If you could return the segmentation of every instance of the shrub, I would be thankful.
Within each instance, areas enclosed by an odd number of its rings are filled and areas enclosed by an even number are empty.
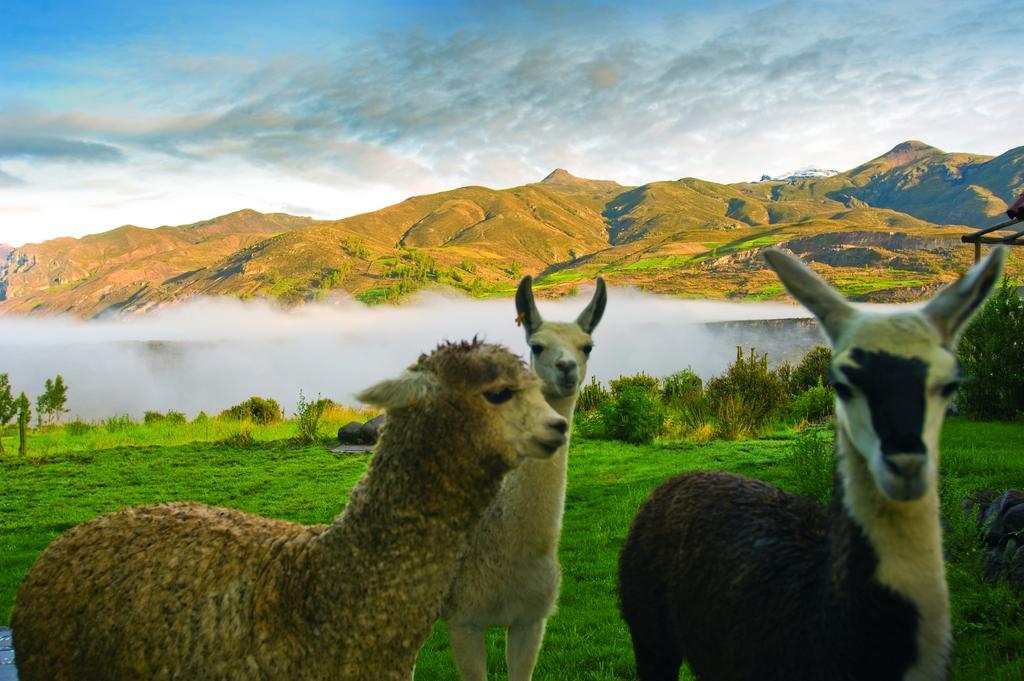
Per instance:
[[[600,439],[606,439],[609,437],[600,411],[589,411],[577,412],[574,417],[572,427],[574,436],[577,434],[584,437]]]
[[[610,396],[608,391],[597,381],[595,377],[592,377],[590,383],[583,386],[579,393],[575,408],[575,413],[587,412],[588,413],[596,411]]]
[[[622,386],[617,396],[601,405],[599,411],[607,437],[637,444],[650,442],[661,433],[665,417],[665,410],[659,398],[654,396],[640,385]]]
[[[695,437],[700,440],[706,440],[715,431],[711,425],[713,415],[708,401],[703,395],[684,403],[677,403],[669,407],[673,421],[677,423],[680,434],[690,437]]]
[[[187,419],[184,413],[172,410],[167,412],[165,418],[166,422],[171,425],[182,425],[186,423]]]
[[[145,411],[143,420],[145,425],[150,425],[156,423],[161,422],[165,419],[165,415],[159,412],[151,411]]]
[[[961,413],[971,418],[1002,419],[1012,418],[1024,412],[1024,308],[1015,287],[1005,277],[1002,283],[964,333],[959,345],[958,357],[966,379],[956,398],[956,404]]]
[[[209,418],[205,411],[200,411],[193,420],[192,423],[197,424],[204,424],[208,422]]]
[[[219,417],[237,420],[249,420],[258,424],[265,425],[279,421],[282,417],[282,411],[279,404],[273,399],[254,396],[247,400],[222,412]]]
[[[618,378],[610,381],[610,390],[613,397],[618,398],[626,389],[634,387],[639,389],[653,397],[660,397],[660,382],[658,378],[642,372],[631,376],[621,376]]]
[[[802,392],[794,398],[790,408],[791,415],[799,421],[814,423],[820,423],[828,420],[833,414],[835,397],[832,388],[824,385],[819,380],[818,384]]]
[[[715,402],[714,412],[715,422],[713,433],[716,438],[727,440],[734,440],[754,435],[750,428],[749,420],[744,418],[746,406],[742,395],[734,394],[726,394]]]
[[[330,400],[318,399],[314,401],[308,401],[300,390],[296,413],[298,429],[296,441],[301,444],[309,444],[318,440],[318,424]]]
[[[832,353],[829,347],[819,345],[808,351],[793,370],[789,378],[789,390],[794,395],[798,395],[820,384],[826,386],[830,385],[829,372],[829,367],[832,357]]]
[[[75,420],[68,422],[65,426],[65,430],[69,436],[75,437],[79,437],[86,434],[93,429],[93,425],[76,418]]]
[[[728,433],[733,438],[743,435],[756,436],[773,420],[780,416],[787,404],[789,396],[788,386],[778,374],[768,369],[767,355],[758,356],[754,348],[750,349],[749,356],[744,357],[742,348],[738,346],[736,360],[725,373],[708,381],[705,392],[716,418],[726,420],[718,428],[719,433]]]
[[[103,421],[104,428],[109,432],[113,433],[125,430],[133,426],[134,422],[129,415],[125,414],[109,417]]]
[[[688,404],[703,397],[703,381],[692,369],[688,368],[669,375],[663,379],[661,395],[664,403],[669,404]]]
[[[818,500],[824,504],[828,504],[831,497],[833,481],[834,455],[830,434],[831,428],[808,428],[801,432],[789,450],[788,463],[794,477],[794,486],[798,493]]]
[[[249,430],[244,429],[232,435],[216,442],[216,444],[243,448],[248,448],[255,445],[255,440]]]

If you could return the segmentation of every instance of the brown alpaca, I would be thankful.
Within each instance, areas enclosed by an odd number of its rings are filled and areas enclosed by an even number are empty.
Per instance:
[[[793,257],[771,249],[765,255],[789,291],[815,314],[832,343],[834,357],[830,369],[837,397],[835,418],[836,466],[833,504],[828,510],[762,482],[729,473],[707,471],[680,475],[657,488],[638,511],[620,558],[621,611],[631,631],[641,681],[676,681],[684,658],[698,679],[715,681],[940,681],[946,677],[951,639],[948,597],[944,571],[938,495],[938,441],[943,419],[960,378],[955,353],[958,336],[998,279],[1006,249],[1000,249],[919,309],[876,312],[854,307]]]
[[[209,679],[247,681],[258,679],[367,681],[408,678],[420,645],[429,634],[457,565],[458,551],[496,493],[505,474],[527,457],[548,457],[565,442],[566,422],[545,403],[539,384],[518,358],[499,346],[471,343],[443,345],[395,378],[363,391],[359,399],[388,409],[387,425],[366,474],[352,491],[348,506],[330,526],[305,526],[197,504],[167,504],[122,510],[77,526],[58,538],[38,559],[18,591],[13,619],[17,664],[21,681]]]

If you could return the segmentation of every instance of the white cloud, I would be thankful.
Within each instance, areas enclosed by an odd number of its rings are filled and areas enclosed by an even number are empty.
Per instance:
[[[890,4],[781,2],[756,7],[725,5],[702,11],[627,12],[562,2],[556,9],[494,10],[450,33],[408,32],[346,42],[319,56],[282,56],[263,61],[234,55],[177,55],[130,46],[134,58],[120,63],[75,64],[75,70],[109,79],[105,95],[56,112],[25,108],[0,109],[0,129],[19,138],[53,138],[102,145],[123,154],[121,161],[100,169],[36,158],[4,168],[34,189],[0,187],[0,206],[30,203],[33,211],[21,222],[0,221],[0,238],[16,242],[134,222],[147,225],[195,220],[246,206],[259,209],[298,203],[332,218],[375,208],[408,195],[468,184],[502,187],[538,180],[553,167],[630,184],[689,176],[737,182],[809,165],[847,169],[913,137],[950,150],[996,154],[1018,145],[1024,107],[1014,70],[1019,41],[1008,27],[1024,17],[1024,1],[950,5],[916,2]],[[81,190],[122,196],[124,212],[93,210]]]

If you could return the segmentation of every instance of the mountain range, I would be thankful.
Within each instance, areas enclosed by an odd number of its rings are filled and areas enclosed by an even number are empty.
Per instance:
[[[83,317],[142,311],[198,296],[265,297],[290,305],[321,299],[340,289],[368,303],[399,301],[424,287],[452,287],[478,297],[510,295],[522,274],[534,274],[541,295],[562,295],[600,274],[611,283],[690,297],[765,299],[784,295],[781,287],[756,256],[763,247],[776,244],[796,252],[851,297],[864,300],[896,301],[917,299],[953,277],[970,263],[971,251],[958,240],[963,232],[997,222],[1024,182],[1024,146],[996,156],[948,152],[910,140],[853,169],[828,176],[729,184],[686,178],[628,187],[609,180],[582,179],[559,168],[537,183],[500,190],[471,186],[411,198],[380,210],[334,221],[244,210],[194,224],[147,229],[130,225],[76,239],[61,238],[0,252],[0,313],[69,313]]]

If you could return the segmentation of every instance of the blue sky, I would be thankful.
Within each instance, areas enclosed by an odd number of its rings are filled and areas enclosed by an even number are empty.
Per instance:
[[[127,223],[154,226],[195,221],[246,207],[335,218],[377,208],[411,195],[469,184],[505,187],[538,180],[554,168],[630,184],[689,176],[740,182],[809,165],[848,169],[907,139],[920,139],[946,150],[997,154],[1024,143],[1024,77],[1019,66],[1024,0],[962,3],[906,2],[731,2],[597,3],[581,0],[547,3],[379,2],[7,2],[0,20],[0,242],[20,243],[99,231]]]

